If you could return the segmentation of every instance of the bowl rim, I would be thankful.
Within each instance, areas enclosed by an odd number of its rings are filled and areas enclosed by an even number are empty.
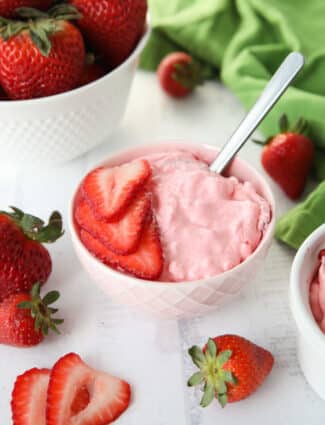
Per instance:
[[[242,267],[246,267],[248,263],[253,261],[266,244],[272,239],[274,233],[275,225],[276,210],[274,197],[271,188],[262,174],[240,157],[236,156],[236,160],[241,163],[259,178],[268,195],[268,199],[270,202],[272,214],[271,220],[262,240],[253,253],[243,262],[221,274],[197,280],[174,282],[147,280],[135,277],[119,271],[103,263],[90,253],[80,240],[78,233],[75,227],[73,214],[75,197],[82,180],[79,183],[69,203],[68,224],[70,231],[73,240],[92,263],[101,269],[105,273],[121,278],[139,285],[150,286],[154,285],[155,287],[164,288],[176,285],[178,289],[194,287],[203,282],[210,283],[214,282],[217,278],[230,276],[234,271],[239,271]],[[91,169],[96,168],[104,163],[109,159],[142,149],[149,148],[154,146],[158,149],[174,144],[181,145],[186,149],[186,146],[197,148],[212,149],[218,151],[218,147],[209,144],[175,141],[172,142],[148,143],[137,145],[136,147],[126,148],[110,155],[105,159],[91,167]]]
[[[151,27],[149,23],[149,19],[148,19],[143,33],[133,50],[126,60],[119,65],[111,71],[96,80],[84,85],[65,92],[48,96],[33,99],[11,100],[0,100],[0,108],[13,108],[23,106],[37,105],[41,105],[45,102],[52,102],[59,101],[73,95],[76,96],[90,89],[95,86],[99,83],[110,78],[120,71],[128,66],[141,52],[144,48],[152,32]]]
[[[310,234],[299,248],[293,261],[290,274],[290,282],[289,295],[291,311],[299,331],[303,334],[304,337],[311,341],[313,345],[321,346],[324,351],[325,349],[325,336],[319,327],[310,310],[303,299],[301,288],[302,287],[301,276],[301,271],[303,267],[304,260],[307,250],[311,249],[319,242],[321,237],[323,237],[325,243],[325,224],[322,224]],[[316,264],[316,258],[315,260],[315,266]]]

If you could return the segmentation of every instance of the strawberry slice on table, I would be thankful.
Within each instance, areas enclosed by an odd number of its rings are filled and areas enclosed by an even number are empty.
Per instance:
[[[79,226],[88,232],[94,237],[98,239],[108,248],[118,254],[126,255],[133,252],[137,249],[151,204],[150,195],[142,190],[135,197],[120,220],[115,222],[107,222],[97,219],[88,203],[84,199],[80,199],[77,203],[75,211],[75,217]]]
[[[188,352],[194,363],[199,369],[188,381],[188,386],[203,385],[203,395],[200,405],[205,408],[216,398],[223,408],[227,403],[237,402],[249,396],[259,388],[271,371],[274,363],[274,359],[271,353],[263,348],[240,336],[228,334],[209,339],[203,350],[197,346],[191,347]]]
[[[48,386],[49,383],[51,370],[47,369],[40,369],[34,368],[17,377],[12,394],[11,404],[13,425],[46,425],[46,413]],[[86,387],[84,386],[77,391],[71,406],[71,411],[72,415],[77,415],[80,411],[84,410],[89,403],[90,397],[89,393]]]
[[[156,222],[152,216],[146,224],[138,249],[134,253],[127,255],[117,255],[106,247],[89,233],[83,230],[80,231],[80,239],[90,252],[103,262],[108,265],[132,274],[137,277],[151,280],[158,279],[163,269],[163,255]]]
[[[85,197],[93,209],[95,215],[104,220],[113,220],[118,218],[120,214],[124,212],[139,189],[143,187],[146,182],[151,175],[151,168],[147,160],[136,160],[114,168],[100,167],[89,173],[84,180],[82,186],[82,190]]]
[[[11,404],[13,425],[46,425],[46,408],[47,392],[50,375],[50,369],[40,369],[34,368],[17,377],[12,394]]]
[[[280,119],[279,123],[281,132],[278,134],[268,139],[263,148],[261,161],[264,168],[267,172],[280,186],[289,197],[294,200],[298,198],[303,192],[310,169],[311,169],[314,157],[314,146],[311,140],[303,134],[309,125],[305,119],[300,118],[294,126],[290,128],[287,116],[284,114]]]
[[[70,353],[59,359],[52,369],[48,390],[47,402],[46,425],[66,425],[70,423],[81,425],[106,425],[117,419],[127,408],[130,402],[131,390],[128,383],[107,373],[98,371],[90,367],[75,353]],[[72,413],[71,407],[74,402],[76,396],[81,388],[87,388],[89,395],[89,402],[87,406],[77,414]]]

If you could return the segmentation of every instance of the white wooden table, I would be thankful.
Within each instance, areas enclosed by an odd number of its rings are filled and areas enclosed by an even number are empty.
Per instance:
[[[293,253],[274,242],[264,268],[254,282],[249,283],[239,298],[231,304],[209,316],[186,321],[158,322],[113,304],[93,284],[81,268],[72,248],[68,230],[64,237],[49,249],[55,266],[46,289],[58,288],[61,292],[61,314],[65,319],[61,337],[52,336],[39,346],[31,349],[22,349],[0,346],[0,425],[11,425],[10,394],[16,376],[31,367],[50,367],[60,355],[73,351],[79,353],[92,366],[109,371],[128,380],[132,384],[134,397],[131,408],[116,422],[121,425],[213,425],[222,423],[228,425],[249,424],[278,425],[320,425],[324,423],[325,405],[309,388],[298,367],[295,348],[295,330],[288,304],[288,282]],[[244,111],[232,94],[222,86],[212,82],[198,89],[195,95],[184,101],[173,101],[163,94],[159,88],[154,75],[138,72],[135,81],[124,121],[108,142],[89,154],[61,167],[45,170],[16,170],[1,164],[0,177],[1,209],[11,204],[46,219],[53,209],[61,210],[66,221],[69,200],[77,183],[90,168],[107,155],[121,148],[147,142],[154,143],[169,140],[187,140],[222,145],[242,117]],[[186,352],[191,345],[204,343],[208,337],[228,332],[240,334],[270,349],[275,356],[276,361],[274,369],[264,386],[253,396],[240,403],[229,405],[223,410],[216,404],[204,410],[198,407],[198,394],[186,388],[186,381],[193,370]],[[249,142],[240,155],[259,169],[260,147]],[[271,183],[278,203],[278,215],[291,206],[279,189]]]

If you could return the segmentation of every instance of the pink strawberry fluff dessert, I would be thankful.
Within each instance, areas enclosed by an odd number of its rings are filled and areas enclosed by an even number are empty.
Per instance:
[[[310,304],[313,315],[319,326],[321,330],[325,333],[325,250],[322,250],[319,255],[320,263],[313,279],[310,286]]]
[[[149,189],[152,194],[153,206],[158,224],[164,259],[164,268],[159,280],[173,282],[196,280],[214,276],[227,271],[240,264],[256,250],[271,220],[271,208],[268,202],[261,196],[257,192],[252,184],[248,182],[242,182],[234,177],[224,177],[210,171],[207,163],[188,151],[178,150],[173,152],[160,153],[144,156],[151,166],[152,170],[152,176],[149,183]]]

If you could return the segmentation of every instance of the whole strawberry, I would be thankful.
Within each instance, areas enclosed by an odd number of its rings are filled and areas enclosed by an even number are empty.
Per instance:
[[[245,338],[235,335],[222,335],[209,340],[203,350],[195,345],[189,349],[189,353],[193,361],[201,371],[195,373],[188,381],[188,386],[203,384],[204,388],[204,393],[201,402],[201,407],[207,407],[216,397],[223,408],[228,402],[230,403],[239,401],[251,395],[263,382],[272,369],[274,362],[274,358],[270,352],[256,345]]]
[[[114,68],[124,61],[130,54],[143,33],[147,8],[147,4],[146,0],[69,0],[69,2],[77,8],[82,15],[82,19],[79,20],[78,24],[84,34],[94,49],[104,57],[110,67]]]
[[[307,127],[307,122],[301,117],[294,126],[290,130],[287,116],[283,115],[280,120],[280,127],[281,133],[268,139],[262,152],[262,164],[264,168],[268,173],[281,187],[288,196],[295,201],[302,193],[304,189],[308,175],[312,165],[314,157],[314,146],[311,140],[303,134]]]
[[[54,332],[59,333],[57,325],[63,323],[63,319],[52,318],[52,314],[55,314],[58,310],[49,306],[59,298],[59,293],[56,291],[51,291],[42,299],[40,296],[40,284],[36,283],[33,287],[30,294],[24,293],[12,294],[0,303],[0,343],[20,347],[27,347],[36,345],[40,343],[48,333],[49,329],[53,330]]]
[[[8,97],[7,96],[1,87],[0,85],[0,101],[4,100],[8,100]]]
[[[173,97],[179,98],[189,95],[197,85],[201,84],[202,80],[199,65],[193,61],[191,56],[183,52],[175,52],[166,56],[161,62],[157,71],[160,84],[166,93]]]
[[[23,7],[27,7],[36,8],[42,10],[46,10],[50,7],[53,2],[53,0],[1,0],[0,3],[0,15],[1,17],[10,18],[14,17],[16,9]]]
[[[52,268],[52,263],[49,253],[42,243],[47,243],[54,242],[63,234],[62,229],[62,220],[61,216],[58,212],[54,212],[49,219],[49,223],[46,227],[43,221],[16,208],[12,207],[13,212],[9,213],[5,212],[0,212],[0,301],[12,294],[30,290],[35,282],[45,283],[50,275]]]
[[[67,19],[77,19],[81,16],[71,5],[64,4],[55,6],[46,13],[35,9],[25,8],[19,9],[19,14],[24,20],[17,21],[0,18],[0,84],[11,99],[30,99],[53,95],[74,89],[79,83],[84,66],[85,56],[85,49],[82,36],[77,27],[67,21]]]
[[[105,75],[105,71],[104,67],[95,61],[95,56],[91,53],[87,54],[86,59],[81,77],[78,86],[82,86],[90,83],[100,78]]]

